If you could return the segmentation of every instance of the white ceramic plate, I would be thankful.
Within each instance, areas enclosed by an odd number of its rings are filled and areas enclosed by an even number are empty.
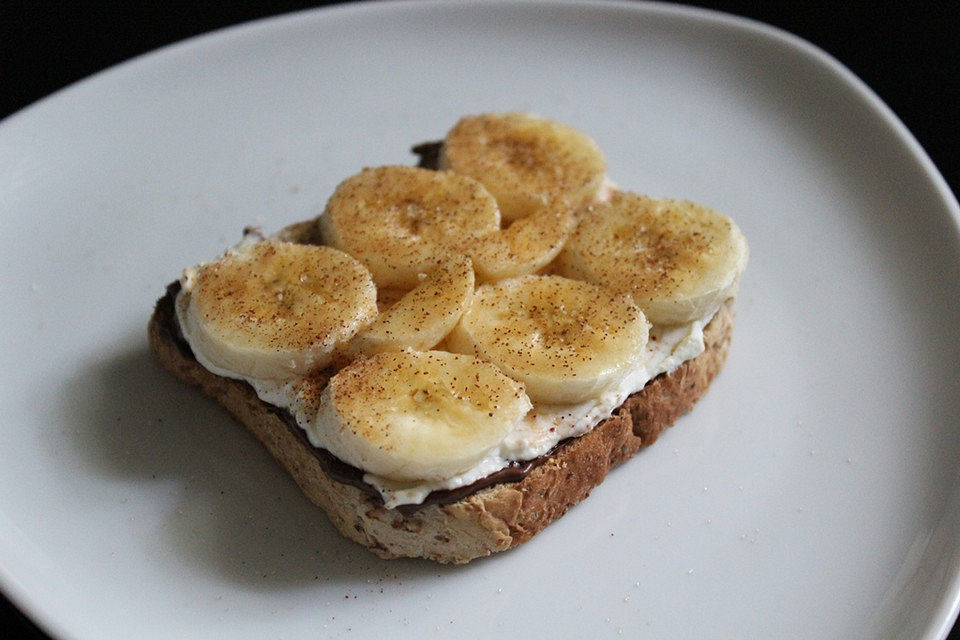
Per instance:
[[[865,86],[821,51],[776,30],[711,13],[657,5],[387,3],[324,10],[256,23],[180,44],[97,75],[0,124],[2,411],[0,442],[0,586],[44,627],[60,638],[259,638],[477,636],[542,637],[941,637],[956,615],[960,596],[960,268],[957,203],[915,140]],[[337,182],[366,165],[413,162],[410,144],[440,137],[462,113],[508,109],[539,111],[590,132],[606,152],[613,177],[626,189],[703,201],[735,217],[752,243],[731,359],[709,395],[654,446],[611,475],[593,496],[523,548],[460,568],[415,561],[385,562],[340,538],[255,442],[216,407],[156,368],[148,354],[144,330],[153,302],[183,266],[214,256],[252,222],[271,230],[316,214]]]

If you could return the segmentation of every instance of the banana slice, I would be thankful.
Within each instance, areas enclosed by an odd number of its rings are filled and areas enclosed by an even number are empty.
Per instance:
[[[357,360],[332,378],[323,393],[313,431],[317,446],[325,448],[339,458],[370,473],[395,481],[440,480],[467,470],[492,452],[532,407],[521,385],[507,377],[494,366],[468,356],[439,351],[422,352],[406,350],[378,354],[370,358]]]
[[[592,206],[584,215],[556,261],[556,271],[562,275],[600,284],[616,291],[630,293],[652,323],[666,325],[683,323],[709,314],[725,299],[734,295],[748,257],[747,243],[739,228],[728,218],[704,206],[687,201],[651,198],[631,193],[617,192],[608,202]]]
[[[301,245],[278,241],[243,242],[218,260],[186,271],[176,305],[181,329],[201,363],[232,376],[242,376],[265,380],[284,380],[306,374],[329,363],[335,348],[343,344],[377,315],[376,290],[368,270],[359,262],[342,251],[329,247]]]
[[[361,261],[369,268],[378,287],[413,288],[419,284],[419,277],[450,257],[464,253],[464,247],[474,239],[499,230],[500,212],[492,195],[477,181],[454,173],[401,166],[387,166],[363,171],[340,184],[328,202],[320,221],[323,238],[330,244],[345,251]]]
[[[452,330],[465,310],[473,293],[475,278],[471,260],[465,256],[457,256],[433,270],[419,286],[403,295],[399,300],[379,315],[373,323],[354,338],[351,347],[352,352],[370,355],[384,351],[408,348],[427,350],[435,346]]]
[[[505,222],[525,217],[545,207],[565,207],[576,208],[593,200],[604,182],[606,163],[602,153],[594,141],[582,132],[557,122],[524,113],[470,115],[463,118],[448,132],[441,150],[439,167],[479,179],[496,198]]]
[[[644,352],[650,328],[643,314],[628,296],[614,294],[599,286],[556,276],[529,275],[479,287],[463,317],[447,340],[452,351],[471,354],[494,363],[508,375],[523,382],[532,401],[553,404],[577,403],[594,396],[621,378]]]
[[[490,282],[535,273],[549,264],[559,253],[576,225],[576,217],[571,209],[551,209],[540,210],[528,216],[515,221],[506,229],[478,238],[470,250],[478,277],[485,282]]]

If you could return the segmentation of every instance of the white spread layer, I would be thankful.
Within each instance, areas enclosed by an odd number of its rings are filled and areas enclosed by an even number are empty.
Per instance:
[[[652,327],[645,357],[638,359],[638,365],[625,376],[618,384],[587,401],[572,405],[534,405],[534,409],[504,440],[500,446],[475,466],[463,473],[441,482],[398,483],[370,474],[364,475],[364,480],[380,492],[388,509],[405,504],[420,504],[433,490],[461,488],[505,467],[512,461],[530,460],[548,452],[561,440],[582,435],[590,431],[602,420],[607,417],[633,393],[641,389],[658,374],[671,372],[684,362],[700,355],[705,350],[703,330],[710,318],[674,327]],[[302,423],[313,443],[316,437],[311,431],[316,426]]]
[[[467,471],[442,481],[428,481],[416,483],[400,483],[368,473],[363,479],[379,491],[387,507],[391,508],[406,504],[419,504],[433,491],[466,486],[509,465],[511,461],[526,461],[547,453],[561,440],[586,434],[623,403],[629,395],[641,389],[657,375],[671,372],[684,362],[700,355],[705,350],[703,330],[711,316],[683,325],[651,328],[644,356],[637,359],[637,364],[620,382],[587,401],[571,405],[553,405],[535,404],[533,411],[525,417],[494,451]],[[318,425],[316,404],[303,402],[297,392],[301,380],[281,381],[251,379],[213,365],[191,341],[191,336],[185,333],[184,337],[192,347],[199,363],[215,375],[247,381],[264,402],[290,411],[313,445],[321,448],[323,428],[339,428],[339,425]],[[184,321],[190,295],[185,289],[177,298],[175,307],[181,330],[188,325]]]

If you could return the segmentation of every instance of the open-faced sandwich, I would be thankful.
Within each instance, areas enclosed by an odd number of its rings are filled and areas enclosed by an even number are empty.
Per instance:
[[[415,146],[420,165],[367,168],[341,182],[320,215],[268,235],[252,228],[220,258],[187,269],[158,302],[149,327],[151,348],[164,367],[213,398],[250,429],[343,535],[386,557],[421,557],[457,564],[523,543],[590,493],[613,467],[653,441],[701,396],[724,363],[732,331],[732,305],[748,254],[745,238],[732,220],[700,204],[621,191],[608,179],[604,156],[589,136],[559,123],[523,113],[475,115],[461,119],[440,142]]]

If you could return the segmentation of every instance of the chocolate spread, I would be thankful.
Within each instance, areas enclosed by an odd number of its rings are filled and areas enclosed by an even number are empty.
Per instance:
[[[567,441],[561,441],[550,452],[528,461],[512,462],[507,466],[468,485],[456,489],[431,491],[421,504],[409,504],[396,507],[397,511],[406,516],[427,505],[452,503],[480,490],[497,484],[520,481],[564,446]],[[317,460],[324,472],[335,481],[355,487],[382,504],[382,497],[375,487],[364,481],[365,472],[339,459],[329,452],[311,444],[305,433],[289,410],[267,404],[271,411],[278,417]],[[176,281],[168,285],[165,296],[158,301],[157,310],[167,330],[183,356],[190,360],[196,360],[191,348],[181,333],[175,310],[175,299],[181,288],[180,282]]]
[[[420,156],[417,167],[434,170],[437,170],[439,166],[439,158],[443,142],[439,141],[433,141],[419,144],[412,147],[411,151]]]

